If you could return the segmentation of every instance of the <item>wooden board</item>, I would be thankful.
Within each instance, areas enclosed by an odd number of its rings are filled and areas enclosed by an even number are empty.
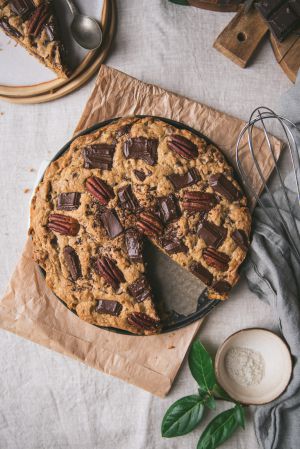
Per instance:
[[[116,9],[115,0],[104,0],[100,22],[103,33],[103,42],[99,49],[89,52],[82,62],[69,79],[61,79],[57,78],[48,82],[30,86],[0,86],[0,99],[11,102],[28,104],[29,103],[39,103],[53,100],[61,97],[79,88],[93,76],[100,66],[106,57],[113,39],[116,25]]]
[[[283,70],[287,75],[292,82],[296,81],[297,74],[300,67],[300,36],[293,34],[280,44],[272,34],[270,38],[272,46],[276,59]]]
[[[237,13],[231,21],[221,33],[215,41],[213,47],[244,69],[247,66],[254,52],[268,31],[268,27],[254,8],[245,15],[243,10]]]

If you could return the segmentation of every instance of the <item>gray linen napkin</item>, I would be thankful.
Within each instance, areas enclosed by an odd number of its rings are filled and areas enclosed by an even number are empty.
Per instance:
[[[294,363],[293,376],[289,386],[282,396],[271,403],[257,408],[255,412],[255,429],[260,447],[266,449],[300,449],[300,443],[300,265],[290,251],[282,235],[271,227],[262,208],[258,206],[254,213],[254,233],[250,251],[245,267],[245,273],[250,289],[275,309],[278,317],[278,324],[283,336],[290,348]],[[282,99],[280,110],[281,114],[300,126],[300,74],[299,72],[296,85],[287,92]],[[297,223],[300,230],[300,214],[299,204],[296,206],[296,183],[291,173],[285,180],[291,202],[295,206],[295,213],[297,217]],[[282,212],[290,224],[289,215],[285,212],[287,208],[285,198],[280,190],[276,194],[276,199]],[[275,210],[264,194],[261,198],[271,214]],[[297,135],[297,142],[300,150],[300,131]],[[297,241],[298,248],[300,248],[300,242]]]

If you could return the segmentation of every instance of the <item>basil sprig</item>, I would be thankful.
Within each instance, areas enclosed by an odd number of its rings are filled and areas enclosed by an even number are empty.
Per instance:
[[[168,438],[185,435],[195,429],[199,424],[203,418],[206,409],[214,410],[216,407],[216,399],[224,400],[234,402],[224,390],[217,384],[212,359],[200,341],[195,341],[192,345],[189,355],[189,364],[190,370],[199,387],[198,394],[184,397],[178,400],[168,408],[163,419],[161,429],[162,436]],[[214,449],[219,446],[231,436],[238,427],[244,428],[244,408],[236,402],[234,407],[219,414],[210,422],[202,434],[197,445],[197,449]]]

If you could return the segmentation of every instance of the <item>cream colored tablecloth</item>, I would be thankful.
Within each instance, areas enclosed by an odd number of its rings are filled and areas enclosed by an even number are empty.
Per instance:
[[[196,392],[196,386],[185,363],[169,396],[162,400],[113,378],[104,375],[84,365],[8,333],[0,330],[0,449],[69,449],[73,448],[88,449],[126,449],[195,448],[201,430],[177,439],[163,440],[160,436],[160,423],[165,410],[176,398]],[[145,81],[154,83],[245,119],[255,107],[262,104],[276,109],[279,96],[289,88],[291,84],[276,63],[268,43],[263,44],[252,65],[246,71],[239,68],[211,48],[214,39],[231,18],[232,14],[216,14],[192,8],[173,5],[166,0],[118,0],[119,22],[118,32],[108,64]],[[70,138],[94,83],[90,82],[87,86],[70,96],[49,104],[28,106],[17,106],[0,103],[0,242],[1,254],[0,287],[2,294],[25,241],[30,191],[41,161],[52,156]],[[256,298],[242,281],[235,290],[230,300],[208,317],[200,332],[201,339],[213,352],[230,333],[242,328],[252,326],[274,327],[275,320],[269,308]],[[224,445],[224,449],[258,449],[249,410],[246,431],[240,431]],[[226,405],[219,404],[220,411]]]

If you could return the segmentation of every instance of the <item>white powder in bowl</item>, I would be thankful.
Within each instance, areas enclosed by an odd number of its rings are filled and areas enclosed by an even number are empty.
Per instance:
[[[225,360],[225,367],[229,376],[236,382],[241,385],[247,385],[245,386],[255,385],[259,384],[264,376],[265,366],[264,360],[261,354],[258,352],[248,348],[237,347],[233,347],[226,353]]]

